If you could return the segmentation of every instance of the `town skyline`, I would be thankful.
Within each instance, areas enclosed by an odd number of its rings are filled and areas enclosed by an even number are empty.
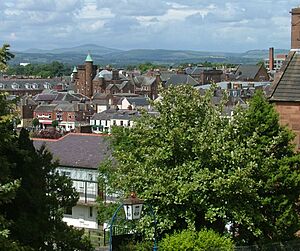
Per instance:
[[[235,0],[225,2],[216,0],[207,2],[201,1],[193,1],[189,3],[179,0],[166,1],[162,0],[152,0],[147,2],[132,0],[116,0],[112,2],[105,0],[79,0],[71,1],[45,0],[41,1],[33,0],[5,0],[0,3],[1,24],[0,35],[2,43],[10,43],[12,50],[21,51],[32,48],[43,49],[51,49],[77,46],[83,44],[95,44],[107,47],[124,50],[137,49],[158,49],[210,51],[241,52],[256,49],[265,49],[269,47],[284,49],[290,49],[290,18],[289,11],[300,4],[299,1],[271,1],[267,0],[246,2]]]

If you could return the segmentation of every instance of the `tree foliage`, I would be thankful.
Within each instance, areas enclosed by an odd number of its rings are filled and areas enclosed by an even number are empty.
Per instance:
[[[69,65],[64,64],[56,61],[51,62],[53,63],[47,64],[31,64],[24,66],[17,65],[15,66],[10,66],[6,73],[10,75],[14,75],[33,76],[38,76],[44,78],[53,77],[70,76],[72,72],[72,67]]]
[[[78,199],[78,194],[72,186],[72,182],[69,178],[59,175],[56,171],[58,163],[52,161],[52,155],[43,146],[40,150],[36,151],[31,140],[29,138],[28,132],[24,129],[22,129],[19,136],[14,143],[6,146],[4,152],[7,157],[8,162],[13,164],[10,169],[12,177],[21,181],[20,186],[11,202],[2,206],[1,209],[6,214],[6,218],[11,222],[9,227],[11,234],[11,238],[19,242],[25,246],[29,246],[35,250],[92,250],[88,241],[82,238],[83,232],[74,229],[66,225],[62,220],[64,208],[75,206]]]
[[[226,232],[225,226],[231,226],[230,232],[236,241],[242,243],[252,243],[258,241],[290,240],[299,226],[296,204],[299,196],[300,181],[299,154],[294,153],[293,136],[288,129],[279,125],[278,116],[273,107],[265,99],[262,93],[258,92],[250,102],[248,109],[237,109],[232,117],[225,116],[222,105],[216,106],[211,102],[213,90],[208,91],[204,97],[197,90],[187,86],[178,86],[162,91],[162,101],[153,104],[160,115],[152,116],[145,114],[136,123],[134,128],[114,128],[111,140],[116,164],[101,169],[102,174],[108,177],[109,186],[116,191],[128,192],[134,190],[144,199],[155,207],[157,212],[160,232],[165,233],[188,228],[198,230],[207,227],[221,233]]]
[[[59,121],[57,120],[53,120],[51,124],[53,128],[54,126],[54,128],[58,127],[59,123]]]
[[[195,250],[202,251],[213,251],[217,250],[232,251],[234,250],[234,245],[232,240],[228,237],[222,236],[215,232],[211,230],[205,230],[205,229],[198,232],[188,230],[184,230],[181,232],[175,233],[172,235],[168,235],[162,239],[159,245],[160,250],[165,251],[182,250],[191,251]]]
[[[14,58],[14,54],[13,54],[9,51],[10,47],[10,45],[8,44],[3,44],[3,45],[0,49],[0,72],[5,70],[7,69],[7,65],[8,61],[12,58]]]

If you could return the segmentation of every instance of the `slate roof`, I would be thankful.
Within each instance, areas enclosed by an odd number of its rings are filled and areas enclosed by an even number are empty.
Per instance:
[[[132,81],[137,85],[140,86],[149,86],[153,84],[154,81],[155,83],[156,77],[142,76],[135,76],[137,77],[133,77]]]
[[[49,93],[40,93],[33,97],[34,100],[38,102],[41,101],[52,101],[56,98],[57,94]]]
[[[115,84],[110,84],[105,88],[108,90],[109,90],[114,87],[117,87],[119,90],[119,85]]]
[[[79,167],[97,169],[102,161],[111,156],[109,148],[108,136],[102,136],[91,134],[70,133],[65,136],[57,140],[37,139],[33,139],[33,142],[36,149],[39,149],[44,143],[47,149],[53,154],[53,159],[58,159],[61,167],[62,166]]]
[[[71,103],[76,101],[80,101],[80,98],[72,94],[68,93],[58,93],[54,101],[55,102],[65,101]]]
[[[255,78],[258,72],[262,66],[263,65],[239,65],[235,73],[235,78],[237,79],[246,80],[250,80]]]
[[[166,82],[173,74],[174,76],[174,72],[172,71],[160,71],[160,79],[164,82]]]
[[[103,120],[118,119],[131,120],[135,118],[140,116],[140,114],[138,111],[128,110],[121,110],[109,109],[111,110],[107,110],[100,113],[96,113],[92,116],[91,120]]]
[[[280,71],[279,76],[275,80],[272,85],[270,91],[270,95],[269,97],[270,101],[287,101],[296,102],[294,101],[300,102],[300,56],[299,52],[290,52]]]
[[[199,82],[198,82],[193,78],[189,75],[185,74],[174,74],[168,79],[165,85],[168,87],[168,86],[173,85],[177,85],[186,84],[194,86],[199,85]]]
[[[189,67],[185,69],[185,73],[191,75],[199,75],[206,70],[213,70],[213,68],[209,67],[202,67],[196,66],[194,67]]]
[[[108,95],[104,93],[95,93],[93,97],[93,101],[96,100],[107,100],[108,99]]]
[[[59,104],[55,107],[54,111],[57,111],[72,112],[79,110],[75,108],[78,106],[76,104],[66,103],[61,103],[63,104]]]
[[[35,112],[53,112],[55,108],[57,105],[58,104],[41,104],[43,105],[39,105],[35,108]]]
[[[136,106],[148,106],[149,104],[149,98],[143,97],[126,97],[127,101],[131,104],[134,104]],[[120,100],[119,103],[121,102]]]

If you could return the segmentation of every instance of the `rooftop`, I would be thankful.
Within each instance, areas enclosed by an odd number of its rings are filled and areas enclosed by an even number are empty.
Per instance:
[[[97,135],[93,134],[70,133],[57,140],[42,139],[36,138],[32,139],[34,144],[34,148],[38,149],[44,144],[49,151],[53,154],[53,159],[58,159],[61,167],[62,166],[79,167],[97,169],[100,163],[104,161],[106,158],[112,156],[109,147],[108,136]]]
[[[290,52],[280,72],[278,77],[277,77],[272,85],[271,90],[270,101],[292,101],[290,102],[300,101],[300,54],[297,52]]]

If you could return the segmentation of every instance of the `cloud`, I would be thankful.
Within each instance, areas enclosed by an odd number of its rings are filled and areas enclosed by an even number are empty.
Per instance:
[[[158,16],[162,15],[167,12],[169,6],[166,1],[158,0],[150,0],[146,1],[140,0],[113,0],[113,4],[111,0],[95,0],[96,2],[97,7],[100,9],[104,7],[110,8],[112,12],[113,13],[119,16]]]
[[[209,1],[199,0],[150,0],[146,1],[138,0],[6,0],[0,2],[0,43],[9,42],[15,47],[23,49],[30,47],[47,48],[71,46],[91,42],[107,46],[125,49],[140,48],[189,49],[220,51],[242,51],[250,49],[261,49],[273,46],[284,48],[290,48],[290,9],[299,5],[299,0],[253,0],[249,1],[239,0],[213,0]]]

